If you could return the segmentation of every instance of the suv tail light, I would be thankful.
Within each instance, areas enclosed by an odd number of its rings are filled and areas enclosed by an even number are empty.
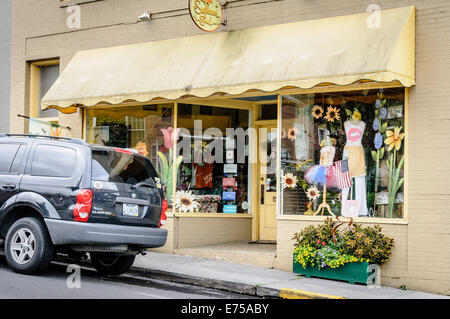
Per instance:
[[[125,149],[118,148],[114,148],[115,151],[119,153],[128,154],[133,154],[132,151]]]
[[[169,206],[167,200],[165,199],[163,199],[162,204],[162,210],[161,214],[159,227],[161,227],[165,225],[167,221],[167,219],[166,212]]]
[[[92,190],[88,189],[83,189],[78,191],[77,196],[77,201],[75,207],[73,211],[74,219],[76,221],[83,222],[87,222],[90,216],[92,206],[93,198],[93,194]]]

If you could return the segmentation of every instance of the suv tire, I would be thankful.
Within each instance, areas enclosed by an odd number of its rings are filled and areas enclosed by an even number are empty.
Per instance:
[[[6,261],[11,268],[18,273],[27,274],[34,274],[46,270],[49,266],[54,257],[55,250],[46,226],[40,219],[32,217],[27,217],[18,220],[10,227],[6,235],[5,248]]]
[[[93,266],[100,274],[105,275],[114,275],[114,276],[122,274],[126,272],[130,269],[134,262],[136,256],[134,255],[118,256],[112,253],[90,253],[91,258],[91,262]]]

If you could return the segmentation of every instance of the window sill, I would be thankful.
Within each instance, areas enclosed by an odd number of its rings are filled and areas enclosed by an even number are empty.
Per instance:
[[[61,8],[70,6],[75,5],[79,5],[85,3],[96,2],[101,1],[103,0],[62,0],[59,5],[60,7]]]
[[[357,217],[359,218],[354,218],[354,222],[364,224],[385,224],[404,225],[408,225],[408,220],[404,219],[382,218],[371,218]],[[276,220],[295,221],[310,221],[319,222],[325,220],[328,216],[321,216],[289,215],[278,215]],[[349,219],[340,217],[342,221],[348,220]]]
[[[168,212],[166,213],[167,217],[192,218],[236,218],[251,219],[253,216],[250,214],[243,214],[239,213],[239,214],[217,213],[180,213]]]

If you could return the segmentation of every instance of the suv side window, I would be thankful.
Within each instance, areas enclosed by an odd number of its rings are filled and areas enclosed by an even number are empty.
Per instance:
[[[22,162],[22,160],[25,154],[27,146],[26,144],[20,144],[20,146],[16,154],[10,170],[10,174],[15,174],[15,175],[19,174],[20,166]]]
[[[0,144],[0,174],[9,174],[11,170],[11,166],[18,150],[20,146],[20,144]]]
[[[43,144],[36,146],[32,162],[31,171],[31,176],[37,176],[60,177],[67,178],[72,177],[75,169],[76,161],[76,150],[67,147],[48,145]]]

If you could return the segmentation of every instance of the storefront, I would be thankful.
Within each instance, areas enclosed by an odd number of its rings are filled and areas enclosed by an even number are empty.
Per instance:
[[[395,285],[406,265],[406,237],[408,202],[408,88],[415,85],[415,7],[382,11],[383,23],[377,28],[367,27],[368,13],[173,39],[77,52],[42,101],[42,108],[55,107],[64,113],[72,113],[81,108],[83,116],[83,137],[91,143],[135,149],[153,162],[162,177],[172,209],[168,222],[169,240],[163,251],[173,251],[178,248],[234,241],[277,242],[277,269],[292,269],[291,236],[300,228],[331,215],[351,216],[361,223],[384,224],[386,232],[397,241],[396,252],[383,275],[388,284]]]
[[[375,222],[374,217],[401,222],[405,217],[405,166],[406,128],[405,116],[407,109],[405,97],[407,89],[398,85],[377,85],[368,83],[357,86],[367,88],[335,91],[330,86],[325,93],[274,94],[224,99],[220,107],[213,102],[168,103],[90,108],[86,109],[86,139],[90,143],[134,149],[152,161],[162,177],[172,209],[171,217],[177,220],[177,232],[183,233],[182,225],[186,224],[187,239],[178,238],[172,249],[230,241],[277,241],[277,215],[285,217],[293,216],[319,220],[321,215],[351,216]],[[197,230],[198,239],[191,233],[199,219],[204,219],[203,229]],[[347,165],[348,177],[339,166]],[[319,205],[323,202],[328,205],[323,212]],[[196,221],[184,220],[196,216]]]

